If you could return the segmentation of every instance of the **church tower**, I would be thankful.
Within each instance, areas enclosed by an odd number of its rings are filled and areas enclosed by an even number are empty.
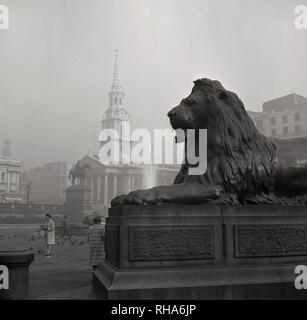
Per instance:
[[[124,105],[124,100],[125,94],[120,84],[118,62],[118,50],[116,50],[115,57],[113,76],[113,80],[111,90],[108,95],[109,97],[109,105],[103,117],[101,126],[102,130],[107,129],[114,129],[118,133],[119,153],[119,159],[110,160],[109,155],[100,155],[100,161],[106,164],[122,164],[125,162],[123,158],[129,159],[130,149],[131,144],[130,137],[130,132],[131,122],[130,117]],[[107,142],[100,142],[101,147]]]

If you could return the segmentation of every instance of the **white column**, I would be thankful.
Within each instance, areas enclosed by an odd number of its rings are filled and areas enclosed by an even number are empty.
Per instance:
[[[114,186],[113,184],[114,188],[113,192],[113,196],[114,198],[117,194],[117,177],[118,176],[114,175]]]
[[[101,181],[101,180],[100,176],[98,176],[97,181],[97,202],[99,205],[101,197],[100,193]]]
[[[107,173],[104,178],[104,203],[107,207],[108,203],[108,178]]]
[[[92,201],[94,204],[94,177],[91,177],[91,195]]]

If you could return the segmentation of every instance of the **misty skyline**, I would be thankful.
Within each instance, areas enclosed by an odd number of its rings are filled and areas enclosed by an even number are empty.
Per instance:
[[[206,77],[221,81],[226,89],[236,92],[249,110],[260,111],[263,102],[295,92],[307,97],[306,59],[307,53],[307,31],[294,29],[294,8],[303,2],[294,0],[230,0],[226,1],[218,0],[91,0],[87,1],[71,0],[0,0],[0,4],[7,5],[10,11],[10,30],[0,30],[0,144],[6,137],[11,140],[13,156],[21,157],[26,169],[54,161],[74,161],[86,155],[93,143],[94,127],[98,136],[102,116],[108,105],[108,94],[112,83],[115,49],[119,49],[119,63],[120,81],[126,94],[124,104],[130,114],[134,128],[170,128],[166,113],[189,94],[196,79]]]

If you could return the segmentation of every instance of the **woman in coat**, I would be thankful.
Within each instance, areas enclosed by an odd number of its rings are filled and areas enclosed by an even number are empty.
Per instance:
[[[49,258],[51,257],[51,248],[54,244],[55,246],[55,224],[50,215],[48,214],[46,214],[46,225],[45,229],[46,233],[46,242],[47,248],[46,257]]]
[[[95,217],[93,221],[94,225],[90,226],[89,230],[88,231],[88,239],[90,246],[90,263],[92,266],[94,271],[97,267],[98,267],[101,262],[103,258],[104,248],[104,227],[101,223],[101,219],[99,217]]]

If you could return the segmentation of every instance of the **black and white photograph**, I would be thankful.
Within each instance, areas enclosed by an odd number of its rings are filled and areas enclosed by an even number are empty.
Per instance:
[[[189,319],[202,314],[203,300],[307,300],[307,0],[0,0],[0,300],[55,301],[94,301],[112,319],[140,318],[169,319],[174,316]]]

